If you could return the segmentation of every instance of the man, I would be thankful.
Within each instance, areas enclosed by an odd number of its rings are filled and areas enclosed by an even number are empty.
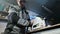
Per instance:
[[[27,11],[26,10],[24,3],[25,5],[25,1],[23,0],[17,0],[17,2],[19,6],[20,8],[21,6],[21,12],[19,9],[19,17],[16,12],[10,12],[9,16],[8,17],[8,23],[5,30],[4,34],[9,34],[12,30],[13,32],[13,28],[15,25],[20,28],[22,34],[26,34],[26,33],[25,27],[28,27],[30,24],[30,18]],[[29,28],[27,28],[27,29],[28,29]]]

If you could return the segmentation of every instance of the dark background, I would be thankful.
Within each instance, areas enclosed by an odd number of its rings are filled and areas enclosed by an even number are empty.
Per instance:
[[[57,24],[57,23],[60,23],[60,0],[26,0],[25,6],[26,5],[26,7],[29,10],[33,11],[34,12],[38,14],[40,14],[38,16],[40,16],[40,17],[45,17],[46,19],[49,22],[52,24],[54,24],[54,23]],[[7,2],[11,4],[17,5],[16,0],[5,0]],[[42,7],[43,5],[44,7]],[[46,8],[43,8],[46,7]],[[46,9],[47,8],[47,9]]]

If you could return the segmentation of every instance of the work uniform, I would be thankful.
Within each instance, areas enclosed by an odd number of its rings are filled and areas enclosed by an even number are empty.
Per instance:
[[[12,32],[10,31],[13,31],[14,26],[16,26],[20,28],[22,34],[26,33],[25,32],[25,27],[29,25],[28,21],[26,20],[29,18],[27,14],[26,15],[24,11],[22,16],[22,11],[19,11],[19,15],[17,15],[17,12],[16,14],[14,7],[12,11],[12,8],[10,8],[9,12],[10,10],[8,17],[8,23],[5,30],[4,34],[8,34]]]

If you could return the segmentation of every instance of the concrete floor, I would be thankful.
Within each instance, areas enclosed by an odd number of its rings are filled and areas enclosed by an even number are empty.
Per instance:
[[[7,23],[1,22],[0,23],[0,34],[1,34],[2,31],[3,33],[6,27]]]
[[[54,29],[45,31],[33,33],[31,34],[60,34],[60,28],[56,28],[58,29]],[[0,22],[0,34],[3,32],[4,32],[4,31],[6,27],[7,23],[3,22]]]
[[[58,29],[54,29],[45,31],[33,33],[31,34],[60,34],[60,28],[56,28]]]

